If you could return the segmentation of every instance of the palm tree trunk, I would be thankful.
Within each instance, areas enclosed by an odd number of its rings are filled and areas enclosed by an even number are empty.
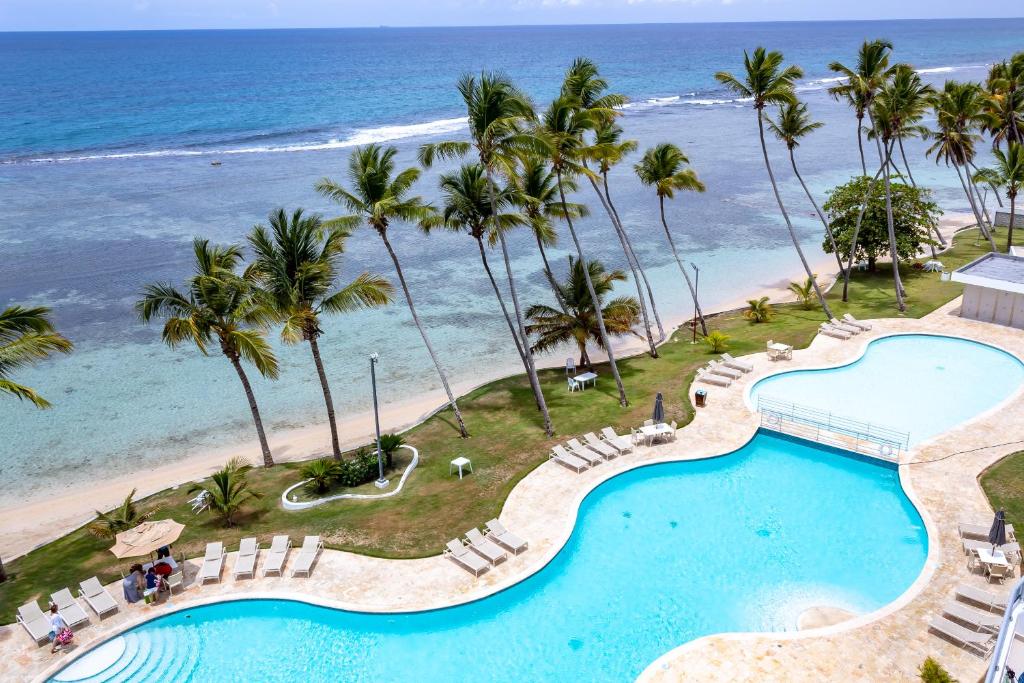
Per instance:
[[[0,583],[7,581],[7,574],[3,564],[2,558],[0,558]]]
[[[857,118],[857,137],[859,153],[862,166],[862,175],[867,176],[865,156],[863,147],[862,128],[863,113],[858,111]]]
[[[971,173],[965,173],[968,183],[975,195],[983,217],[987,225],[991,229],[992,227],[992,223],[987,210],[986,204],[976,184],[970,174]]]
[[[866,189],[856,221],[854,231],[852,236],[849,254],[847,264],[844,275],[844,283],[842,301],[847,303],[848,299],[848,289],[850,277],[852,270],[860,228],[869,203],[870,198],[878,179],[881,175],[883,171],[881,165],[873,178],[871,178]]]
[[[891,197],[891,193],[890,172],[888,164],[883,164],[884,172],[886,207],[887,226],[891,259],[892,263],[894,283],[898,309],[901,313],[906,311],[906,307],[903,296],[903,288],[899,272],[899,262],[896,247],[896,242]]]
[[[842,259],[829,223],[822,211],[803,180],[801,175],[798,170],[795,160],[795,156],[793,148],[789,148],[789,154],[793,170],[806,195],[814,208],[825,229],[830,245],[836,257],[838,268],[838,274],[842,274],[843,270]]]
[[[666,220],[664,208],[664,197],[659,194],[659,200],[660,218],[674,257],[687,285],[697,312],[697,316],[701,326],[702,335],[707,336],[708,333],[704,316],[698,300],[696,290],[679,256]]]
[[[649,348],[649,355],[653,358],[658,358],[658,353],[653,338],[645,298],[643,294],[635,260],[632,256],[624,238],[622,231],[615,218],[608,202],[592,177],[588,177],[593,189],[597,194],[610,219],[632,274],[634,283],[636,287],[641,310],[644,327]]]
[[[820,304],[827,320],[831,320],[833,316],[823,294],[800,246],[796,235],[779,193],[768,155],[765,141],[762,110],[758,108],[757,115],[760,142],[764,160],[774,194],[787,226],[792,241],[807,275],[813,285]]]
[[[1009,218],[1007,240],[1007,251],[1008,254],[1013,243],[1013,236],[1015,213],[1015,201],[1016,193],[1014,193],[1009,195],[1010,214]]]
[[[574,228],[568,209],[562,181],[561,169],[557,165],[555,168],[560,197],[568,229],[575,245],[589,293],[593,305],[602,344],[606,352],[611,370],[618,389],[620,406],[625,407],[629,405],[625,390],[617,366],[614,354],[606,328],[600,300],[597,295],[589,271],[589,263],[586,259],[580,242]]]
[[[523,364],[526,368],[526,361],[523,350],[521,340],[506,305],[502,294],[490,269],[482,239],[477,237],[476,241],[478,245],[482,263],[496,296]]]
[[[454,396],[449,384],[447,376],[441,364],[426,332],[418,316],[402,269],[396,254],[385,233],[380,234],[394,265],[413,320],[422,337],[425,346],[438,374],[459,427],[460,435],[463,439],[468,437],[468,432]]]
[[[644,284],[651,307],[659,332],[659,342],[665,340],[666,336],[664,328],[656,307],[656,304],[650,284],[643,267],[632,245],[631,240],[620,219],[615,206],[610,196],[610,191],[607,173],[603,173],[604,196],[610,208],[616,225],[628,249],[628,255],[636,265]]]
[[[274,463],[265,433],[255,396],[246,374],[237,356],[225,353],[236,371],[243,386],[249,405],[258,436],[262,452],[264,467],[272,467]]]
[[[534,233],[535,239],[542,259],[545,275],[554,294],[558,304],[563,313],[568,313],[565,302],[549,264],[544,246],[538,234]]]
[[[898,135],[897,140],[903,163],[907,171],[908,177],[913,187],[917,187],[915,179],[913,177],[905,152],[902,139],[902,135]]]
[[[965,181],[962,173],[958,164],[954,161],[952,164],[956,172],[967,197],[978,226],[979,230],[989,243],[992,252],[996,252],[997,248],[991,235],[986,228],[981,215],[975,203],[974,198]]]
[[[1004,207],[998,190],[995,185],[990,182],[988,185],[996,199],[997,204],[1000,208]],[[977,167],[972,161],[968,162],[969,167],[977,173],[979,169]]]
[[[341,454],[337,429],[334,405],[327,378],[324,368],[319,350],[318,343],[315,335],[310,335],[308,340],[321,386],[324,397],[325,403],[331,435],[331,440],[333,457],[338,461],[341,461]]]

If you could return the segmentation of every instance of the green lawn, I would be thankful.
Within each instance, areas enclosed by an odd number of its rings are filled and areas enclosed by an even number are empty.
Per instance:
[[[231,549],[241,537],[255,535],[267,544],[272,534],[287,533],[296,538],[313,533],[321,535],[329,547],[385,557],[412,558],[437,554],[447,540],[497,515],[514,484],[545,461],[552,443],[612,424],[621,432],[649,417],[656,391],[664,393],[666,418],[685,425],[693,416],[687,396],[695,368],[712,358],[705,344],[691,345],[685,331],[661,346],[659,360],[643,355],[618,362],[631,405],[620,409],[615,388],[607,368],[597,368],[602,378],[596,389],[568,394],[562,369],[542,371],[541,378],[557,434],[555,440],[545,438],[525,375],[497,381],[476,390],[458,401],[473,437],[461,441],[447,410],[405,434],[406,441],[420,450],[421,462],[398,497],[376,501],[339,501],[303,512],[285,512],[278,504],[282,490],[299,479],[296,463],[251,471],[249,481],[264,496],[238,516],[235,528],[225,529],[210,515],[193,516],[187,502],[186,487],[164,491],[139,502],[142,509],[160,508],[156,518],[171,517],[188,525],[174,553],[197,556],[207,541],[222,540]],[[81,529],[8,564],[9,581],[0,585],[0,621],[13,621],[16,606],[96,574],[106,581],[117,579],[119,563],[107,550],[111,544]],[[802,348],[809,343],[822,319],[819,311],[783,305],[772,322],[754,325],[735,312],[714,316],[709,325],[730,335],[729,350],[736,356],[762,350],[769,337]],[[890,272],[884,269],[875,274],[858,273],[851,283],[850,305],[840,303],[841,284],[829,295],[837,317],[848,311],[863,319],[896,315]],[[938,274],[905,269],[904,280],[909,295],[907,317],[923,316],[960,294],[959,284],[939,281]],[[984,253],[971,232],[959,236],[955,248],[941,257],[948,268],[956,267]],[[449,474],[449,461],[459,454],[471,458],[475,473],[461,480]]]
[[[998,462],[983,473],[980,479],[981,486],[994,509],[1003,508],[1006,513],[1007,521],[1012,524],[1019,524],[1024,523],[1024,452],[1016,452]]]

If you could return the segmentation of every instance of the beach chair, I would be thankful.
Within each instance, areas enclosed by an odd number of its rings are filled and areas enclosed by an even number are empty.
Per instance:
[[[302,574],[307,577],[311,574],[312,567],[323,548],[323,543],[318,535],[304,537],[303,544],[298,553],[292,572],[292,578]]]
[[[987,524],[966,523],[962,522],[958,526],[959,534],[961,538],[972,538],[987,541],[991,526]],[[1012,524],[1005,524],[1006,535],[1008,540],[1015,540],[1014,528]]]
[[[870,331],[872,328],[871,324],[866,322],[860,321],[853,316],[849,313],[845,313],[843,316],[843,319],[847,324],[858,327],[864,331]]]
[[[722,363],[727,366],[745,373],[752,372],[754,368],[753,364],[743,361],[741,361],[735,358],[728,353],[721,354]]]
[[[487,538],[476,528],[472,528],[465,533],[466,543],[471,549],[489,562],[493,567],[507,559],[507,552],[500,547],[493,541]]]
[[[831,325],[836,328],[850,333],[852,335],[856,335],[863,331],[861,328],[857,327],[833,317],[830,321]]]
[[[485,524],[485,532],[488,538],[517,555],[528,548],[528,543],[517,536],[505,528],[498,519],[492,519]]]
[[[223,566],[226,552],[221,542],[207,543],[205,555],[197,577],[197,582],[201,585],[210,580],[219,582],[221,579],[221,573]]]
[[[698,381],[722,387],[727,387],[731,386],[732,380],[729,378],[719,375],[712,374],[703,370],[699,370],[697,373]]]
[[[259,549],[259,545],[256,538],[246,538],[241,540],[237,557],[232,572],[235,579],[247,575],[253,579],[255,576],[255,567]]]
[[[987,657],[992,648],[993,634],[989,633],[979,633],[968,629],[941,616],[934,616],[929,623],[930,628],[961,646],[965,649],[984,658]]]
[[[592,432],[584,434],[587,447],[596,452],[606,459],[611,459],[619,455],[619,451],[611,444],[601,440]]]
[[[167,578],[167,585],[170,592],[172,595],[176,588],[183,588],[184,580],[184,574],[182,569],[171,574]]]
[[[1001,612],[1005,611],[1007,604],[1006,598],[1000,597],[982,589],[967,584],[963,584],[957,587],[955,594],[958,600],[968,602],[972,602],[976,604],[981,605],[989,609]]]
[[[477,577],[482,573],[488,570],[491,565],[478,555],[472,552],[467,548],[457,539],[453,539],[447,543],[444,556],[458,564],[463,568],[472,573]]]
[[[601,431],[603,437],[606,443],[610,444],[614,448],[621,454],[631,452],[633,448],[632,444],[629,439],[623,436],[619,436],[611,427],[604,427]]]
[[[33,601],[18,608],[16,618],[17,622],[21,624],[32,638],[40,645],[49,642],[49,635],[51,628],[49,619],[39,607],[37,601]]]
[[[264,564],[264,577],[274,572],[279,576],[283,576],[283,570],[291,544],[290,538],[286,535],[277,535],[273,539]]]
[[[593,466],[599,464],[604,461],[603,457],[598,453],[584,446],[576,439],[572,439],[567,442],[569,452],[586,461]]]
[[[118,603],[101,584],[96,576],[80,583],[80,589],[79,594],[96,614],[101,618],[106,614],[116,612],[119,608]]]
[[[850,333],[835,327],[828,323],[822,323],[819,328],[819,333],[841,340],[849,340],[852,336]]]
[[[582,459],[568,453],[561,446],[556,446],[550,455],[550,459],[554,460],[560,464],[579,473],[588,468],[590,463]]]
[[[970,607],[963,603],[955,601],[950,601],[943,607],[943,614],[963,623],[977,631],[998,632],[1002,622],[1002,616],[989,612],[984,612]]]
[[[89,622],[88,614],[85,611],[73,596],[67,587],[55,593],[51,594],[51,603],[57,606],[59,614],[70,627],[74,627],[80,624]]]
[[[739,379],[743,373],[735,369],[729,367],[719,361],[711,361],[705,368],[706,371],[711,373],[729,378],[735,380]]]

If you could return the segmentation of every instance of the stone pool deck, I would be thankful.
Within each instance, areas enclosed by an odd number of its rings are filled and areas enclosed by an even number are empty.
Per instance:
[[[1024,332],[958,318],[959,299],[922,319],[888,319],[873,321],[874,329],[845,342],[819,335],[806,350],[796,351],[791,361],[770,362],[764,353],[747,356],[756,369],[726,389],[704,384],[710,401],[672,443],[642,448],[578,475],[555,463],[545,463],[522,480],[511,493],[500,517],[507,527],[529,541],[530,549],[476,579],[443,556],[414,560],[387,560],[326,549],[308,578],[277,577],[233,580],[234,552],[227,557],[222,583],[199,586],[194,581],[199,562],[186,562],[186,589],[157,606],[123,605],[116,615],[78,629],[73,650],[50,656],[48,647],[35,647],[19,624],[0,626],[0,680],[42,680],[98,642],[139,623],[171,611],[232,598],[268,597],[296,599],[339,608],[380,612],[428,609],[474,600],[510,586],[542,568],[559,551],[571,533],[579,503],[598,484],[626,470],[650,463],[700,458],[727,453],[749,441],[760,421],[744,402],[745,390],[761,377],[779,371],[841,364],[858,358],[869,340],[891,333],[928,332],[961,336],[994,344],[1024,359]],[[927,622],[951,596],[955,586],[964,582],[1007,594],[1011,586],[987,585],[983,576],[969,572],[957,538],[957,524],[962,518],[987,523],[992,514],[976,478],[989,465],[1024,445],[989,446],[1024,440],[1024,388],[996,410],[910,450],[900,468],[904,486],[926,520],[930,538],[929,557],[921,577],[900,599],[879,611],[830,626],[785,634],[722,634],[693,641],[660,657],[640,677],[645,681],[791,680],[916,680],[916,669],[926,656],[933,655],[961,680],[976,680],[984,672],[984,661],[927,632]],[[403,591],[379,592],[380,575]],[[924,462],[970,449],[982,449],[930,463]],[[120,586],[114,583],[108,590],[120,601]]]

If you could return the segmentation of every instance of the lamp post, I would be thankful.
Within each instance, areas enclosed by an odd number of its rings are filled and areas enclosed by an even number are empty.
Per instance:
[[[370,357],[371,380],[374,412],[375,426],[376,444],[378,463],[379,477],[375,482],[375,486],[380,489],[384,489],[388,486],[389,482],[384,476],[383,460],[380,443],[380,437],[379,416],[375,374],[375,366],[379,360],[379,355],[373,352]]]
[[[692,323],[692,331],[693,335],[691,344],[696,344],[696,332],[698,320],[697,309],[697,295],[699,288],[699,268],[694,263],[690,262],[691,267],[694,269],[696,274],[694,292],[694,313]]]

